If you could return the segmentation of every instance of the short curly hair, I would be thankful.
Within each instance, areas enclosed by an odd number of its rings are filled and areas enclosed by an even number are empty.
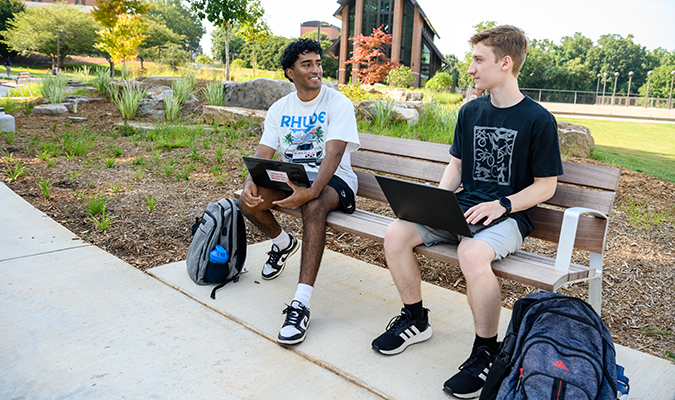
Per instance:
[[[292,68],[297,59],[300,54],[311,53],[315,53],[321,56],[322,54],[322,49],[319,43],[315,40],[304,38],[306,39],[300,39],[290,43],[284,50],[281,57],[281,63],[284,74],[289,81],[294,82],[286,73],[286,68]]]

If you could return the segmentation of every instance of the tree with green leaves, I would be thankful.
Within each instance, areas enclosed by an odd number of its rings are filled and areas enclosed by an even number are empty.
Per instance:
[[[142,18],[150,9],[150,4],[144,0],[97,0],[96,4],[91,12],[93,19],[101,25],[103,29],[107,30],[107,35],[111,35],[122,16],[137,17]],[[110,64],[110,69],[111,77],[114,76],[114,62],[112,54],[109,53],[108,60]],[[119,27],[117,32],[121,32],[128,28]],[[123,23],[127,23],[131,21],[125,18]]]
[[[141,16],[137,15],[121,14],[112,29],[103,28],[98,31],[99,39],[95,47],[108,53],[112,62],[117,63],[123,62],[124,67],[127,60],[135,58],[138,54],[138,47],[148,35],[144,34],[146,26]]]
[[[285,48],[291,41],[291,39],[278,36],[271,36],[268,40],[260,44],[256,50],[256,63],[258,68],[261,69],[271,71],[281,70],[281,63],[280,58]],[[250,44],[244,43],[241,49],[239,58],[246,62],[247,66],[251,67],[252,57],[252,48]]]
[[[188,52],[197,52],[200,47],[200,42],[202,37],[206,31],[199,17],[190,8],[183,5],[180,0],[151,0],[152,7],[147,14],[147,18],[150,23],[154,22],[174,32],[175,34],[184,37],[181,43]]]
[[[671,64],[665,64],[657,67],[652,70],[653,73],[649,82],[649,93],[650,97],[664,98],[668,99],[670,95],[671,83],[674,76],[670,74],[675,70],[675,63]],[[647,91],[647,83],[645,83],[641,86],[640,86],[638,91],[641,95],[645,95]]]
[[[25,11],[25,6],[21,0],[0,0],[0,32],[7,30],[7,21],[13,18],[17,14],[21,12]],[[8,51],[7,45],[1,41],[6,38],[0,33],[0,55],[7,55]]]
[[[634,74],[632,80],[632,84],[638,87],[647,81],[647,71],[657,66],[654,60],[650,58],[645,48],[633,42],[634,36],[630,34],[625,38],[617,34],[607,34],[601,36],[596,45],[588,51],[587,58],[587,63],[593,74],[602,73],[600,74],[608,73],[608,75],[613,77],[615,71],[620,73],[617,86],[620,88],[617,92],[624,90],[627,86],[629,78],[628,72],[633,70]]]
[[[473,48],[471,48],[469,52],[466,53],[462,61],[457,61],[456,66],[458,77],[458,86],[464,88],[474,85],[474,81],[472,76],[468,74],[468,69],[472,62],[472,56]],[[474,33],[479,33],[497,26],[496,21],[483,21],[472,27],[477,31]]]
[[[229,31],[230,25],[237,21],[245,19],[247,10],[248,0],[189,0],[196,14],[202,19],[207,19],[217,27],[222,27],[225,31],[225,53],[226,79],[230,80],[229,39]]]
[[[226,55],[225,57],[226,37],[225,29],[220,27],[216,27],[211,33],[212,53],[213,58],[221,60],[225,64]],[[238,35],[238,31],[240,28],[238,23],[235,23],[230,26],[229,33],[229,53],[233,56],[230,58],[241,58],[242,50],[246,43],[243,38]]]
[[[272,33],[264,17],[265,11],[261,4],[260,0],[251,0],[247,9],[245,18],[241,22],[241,29],[239,29],[238,34],[240,36],[244,39],[246,43],[251,44],[252,48],[252,62],[253,74],[255,77],[256,69],[256,61],[255,46],[256,42],[264,42],[270,37]]]
[[[69,5],[65,3],[55,3],[53,5],[38,7],[28,7],[22,12],[15,14],[14,18],[7,21],[7,30],[1,33],[6,38],[2,41],[11,50],[24,55],[34,52],[46,55],[52,58],[52,67],[62,66],[64,58],[68,55],[81,55],[95,53],[94,45],[96,37],[96,31],[99,27],[88,14],[81,12],[78,7]],[[57,40],[60,36],[61,41],[57,49]]]
[[[183,47],[186,41],[185,36],[178,34],[168,27],[153,20],[148,20],[147,24],[147,28],[145,32],[147,36],[140,45],[138,49],[138,57],[141,62],[141,67],[142,69],[144,60],[150,60],[159,59],[161,52],[159,46],[164,46],[177,45]]]

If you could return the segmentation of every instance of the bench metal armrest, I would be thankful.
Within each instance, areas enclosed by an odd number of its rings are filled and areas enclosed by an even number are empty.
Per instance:
[[[588,208],[580,207],[572,207],[564,211],[563,222],[561,227],[560,236],[557,252],[555,265],[554,269],[563,272],[568,271],[571,260],[577,229],[579,219],[581,215],[586,214],[598,218],[607,220],[608,216],[600,211]]]

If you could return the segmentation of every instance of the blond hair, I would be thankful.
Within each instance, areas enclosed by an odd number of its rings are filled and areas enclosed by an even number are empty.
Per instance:
[[[510,56],[513,62],[513,68],[512,72],[516,78],[525,61],[528,49],[528,40],[523,30],[511,25],[503,25],[474,34],[468,42],[473,46],[481,43],[492,48],[497,61],[506,56]]]

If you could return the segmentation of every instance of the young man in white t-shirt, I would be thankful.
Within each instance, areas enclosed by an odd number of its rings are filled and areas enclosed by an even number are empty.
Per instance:
[[[278,342],[282,344],[296,344],[304,341],[309,323],[310,298],[319,268],[325,245],[326,215],[335,209],[352,214],[355,208],[354,196],[357,191],[357,178],[351,167],[350,152],[357,150],[360,146],[353,106],[350,100],[339,92],[322,85],[321,47],[318,42],[308,39],[301,39],[289,44],[282,55],[282,65],[286,77],[295,85],[296,91],[280,99],[271,106],[265,119],[264,132],[254,157],[271,159],[277,151],[284,161],[302,163],[309,172],[317,172],[316,177],[310,188],[299,187],[287,180],[292,192],[258,187],[249,176],[246,180],[239,204],[242,213],[267,235],[272,238],[272,248],[262,271],[263,279],[273,279],[280,275],[288,258],[294,254],[299,247],[298,240],[281,228],[270,209],[276,205],[288,208],[300,208],[302,212],[303,228],[300,277],[294,298],[283,312],[287,316],[278,336]]]

